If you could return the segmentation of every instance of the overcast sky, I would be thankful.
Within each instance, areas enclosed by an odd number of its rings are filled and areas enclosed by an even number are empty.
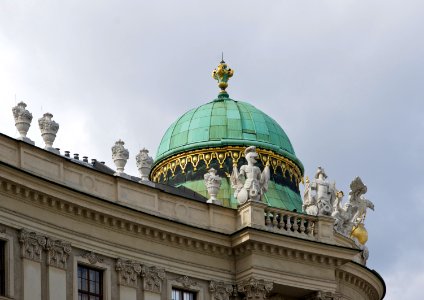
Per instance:
[[[111,147],[118,138],[123,139],[130,151],[130,159],[126,171],[137,176],[134,157],[141,147],[149,148],[153,157],[162,136],[169,125],[184,112],[214,99],[219,91],[210,73],[219,62],[222,50],[228,65],[236,71],[227,90],[233,99],[247,101],[271,116],[285,129],[299,158],[305,165],[306,175],[312,176],[318,166],[324,167],[331,181],[335,180],[339,189],[348,192],[350,180],[359,175],[368,187],[367,197],[374,202],[376,210],[367,214],[370,256],[368,267],[375,269],[384,277],[387,285],[387,299],[421,299],[424,279],[424,227],[421,221],[424,213],[424,158],[424,90],[424,4],[423,0],[409,1],[336,0],[330,1],[183,1],[16,1],[0,0],[0,132],[14,137],[18,136],[10,109],[19,101],[25,101],[34,117],[29,136],[39,146],[43,146],[36,120],[46,112],[51,112],[60,127],[54,146],[104,161],[112,167]]]

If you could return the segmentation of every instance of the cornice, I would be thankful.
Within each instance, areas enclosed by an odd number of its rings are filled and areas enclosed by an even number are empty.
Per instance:
[[[376,288],[368,282],[360,277],[343,270],[337,268],[336,273],[336,277],[339,281],[352,286],[362,291],[372,300],[379,300],[381,299],[378,292]]]
[[[157,241],[157,242],[178,247],[197,252],[208,253],[208,255],[221,256],[226,257],[233,254],[232,248],[203,240],[197,239],[146,225],[129,220],[126,220],[105,212],[75,204],[62,199],[57,198],[27,187],[0,177],[0,191],[26,202],[67,216],[104,227],[129,235],[133,235]]]

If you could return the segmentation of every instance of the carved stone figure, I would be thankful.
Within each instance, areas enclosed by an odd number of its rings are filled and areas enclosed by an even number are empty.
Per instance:
[[[136,164],[141,176],[141,181],[149,181],[149,175],[152,168],[153,162],[153,158],[148,155],[149,151],[147,149],[143,148],[136,157]]]
[[[210,196],[209,201],[208,199],[207,203],[212,203],[220,205],[222,205],[222,202],[217,199],[216,197],[219,192],[222,180],[219,175],[215,175],[217,171],[213,168],[211,168],[204,176],[204,181],[208,192]]]
[[[38,119],[39,126],[41,133],[41,135],[45,143],[45,149],[52,152],[59,154],[59,152],[57,149],[53,148],[53,144],[56,137],[56,135],[59,129],[59,124],[52,120],[53,115],[50,113],[45,113],[42,118]]]
[[[322,167],[318,167],[313,181],[310,183],[308,177],[306,183],[304,195],[303,206],[304,211],[308,214],[313,215],[324,215],[331,216],[333,209],[333,204],[335,200],[336,195],[336,191],[335,184],[330,184],[327,180],[327,175]]]
[[[33,118],[32,114],[26,109],[27,105],[23,102],[19,102],[16,106],[12,108],[12,110],[15,122],[15,125],[20,135],[18,139],[34,145],[34,142],[28,138],[27,137],[27,133],[30,127],[31,122]]]
[[[342,208],[341,203],[343,193],[339,191],[338,196],[341,193],[341,197],[339,196],[334,206],[334,211],[332,215],[335,219],[335,230],[346,236],[353,238],[360,243],[357,245],[363,245],[367,242],[368,235],[363,223],[364,223],[367,208],[374,210],[374,204],[369,200],[364,197],[364,195],[367,191],[367,187],[363,183],[360,177],[356,177],[350,184],[349,200]]]
[[[150,292],[155,293],[161,293],[162,291],[162,287],[163,281],[165,278],[165,271],[163,268],[159,268],[155,266],[147,267],[148,266],[143,266],[141,271],[141,275],[143,278],[143,289]]]
[[[130,260],[126,260],[118,258],[116,262],[115,268],[118,272],[119,284],[131,287],[137,287],[137,278],[140,274],[142,270],[142,266],[138,263]]]
[[[129,152],[124,146],[125,143],[121,140],[118,140],[112,148],[112,158],[116,166],[117,170],[118,171],[114,174],[118,176],[126,175],[124,172],[124,168],[126,164],[129,157]]]
[[[233,196],[238,200],[239,204],[242,204],[249,200],[254,201],[262,201],[262,197],[268,189],[268,184],[270,177],[270,172],[269,165],[266,165],[262,173],[259,167],[255,166],[256,160],[258,156],[255,146],[251,146],[245,149],[245,157],[247,161],[247,165],[242,165],[239,171],[236,165],[233,166],[233,171],[230,178],[232,187],[235,191]]]

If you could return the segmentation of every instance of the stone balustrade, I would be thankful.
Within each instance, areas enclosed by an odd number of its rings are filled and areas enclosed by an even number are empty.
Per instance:
[[[264,209],[265,221],[265,225],[269,228],[271,228],[278,232],[285,234],[296,236],[304,238],[312,238],[316,235],[317,231],[318,225],[317,226],[318,219],[317,217],[308,215],[275,208],[268,207]]]

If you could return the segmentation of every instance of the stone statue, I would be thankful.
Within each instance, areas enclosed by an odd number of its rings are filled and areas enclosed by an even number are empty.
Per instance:
[[[144,148],[140,150],[139,154],[136,155],[136,164],[141,176],[141,181],[149,181],[149,176],[153,163],[153,158],[148,155],[149,151]]]
[[[236,165],[233,166],[233,171],[230,177],[231,185],[234,190],[234,197],[238,200],[239,204],[242,204],[249,200],[254,201],[262,201],[262,197],[268,188],[268,184],[270,177],[270,170],[269,165],[266,165],[262,173],[259,167],[255,166],[256,160],[258,156],[255,146],[251,146],[245,149],[245,157],[247,161],[247,165],[242,165],[239,171]]]
[[[327,181],[327,175],[322,167],[318,167],[313,181],[310,183],[308,177],[305,185],[304,197],[303,202],[303,209],[307,214],[314,215],[324,215],[331,216],[333,209],[333,205],[336,196],[336,192],[335,183],[331,184]]]
[[[365,219],[367,207],[374,210],[374,204],[369,200],[364,197],[364,195],[367,191],[367,187],[363,183],[360,177],[356,177],[350,184],[349,200],[342,208],[341,204],[343,193],[341,192],[337,192],[342,196],[338,196],[334,206],[334,210],[332,215],[335,219],[335,230],[344,235],[356,239],[362,246],[367,240],[368,236],[363,224]]]
[[[219,192],[221,186],[221,182],[222,180],[220,176],[216,174],[217,171],[213,168],[211,168],[204,176],[204,181],[208,192],[210,196],[210,199],[206,202],[208,203],[212,203],[220,205],[222,205],[222,202],[217,199],[216,197]]]

